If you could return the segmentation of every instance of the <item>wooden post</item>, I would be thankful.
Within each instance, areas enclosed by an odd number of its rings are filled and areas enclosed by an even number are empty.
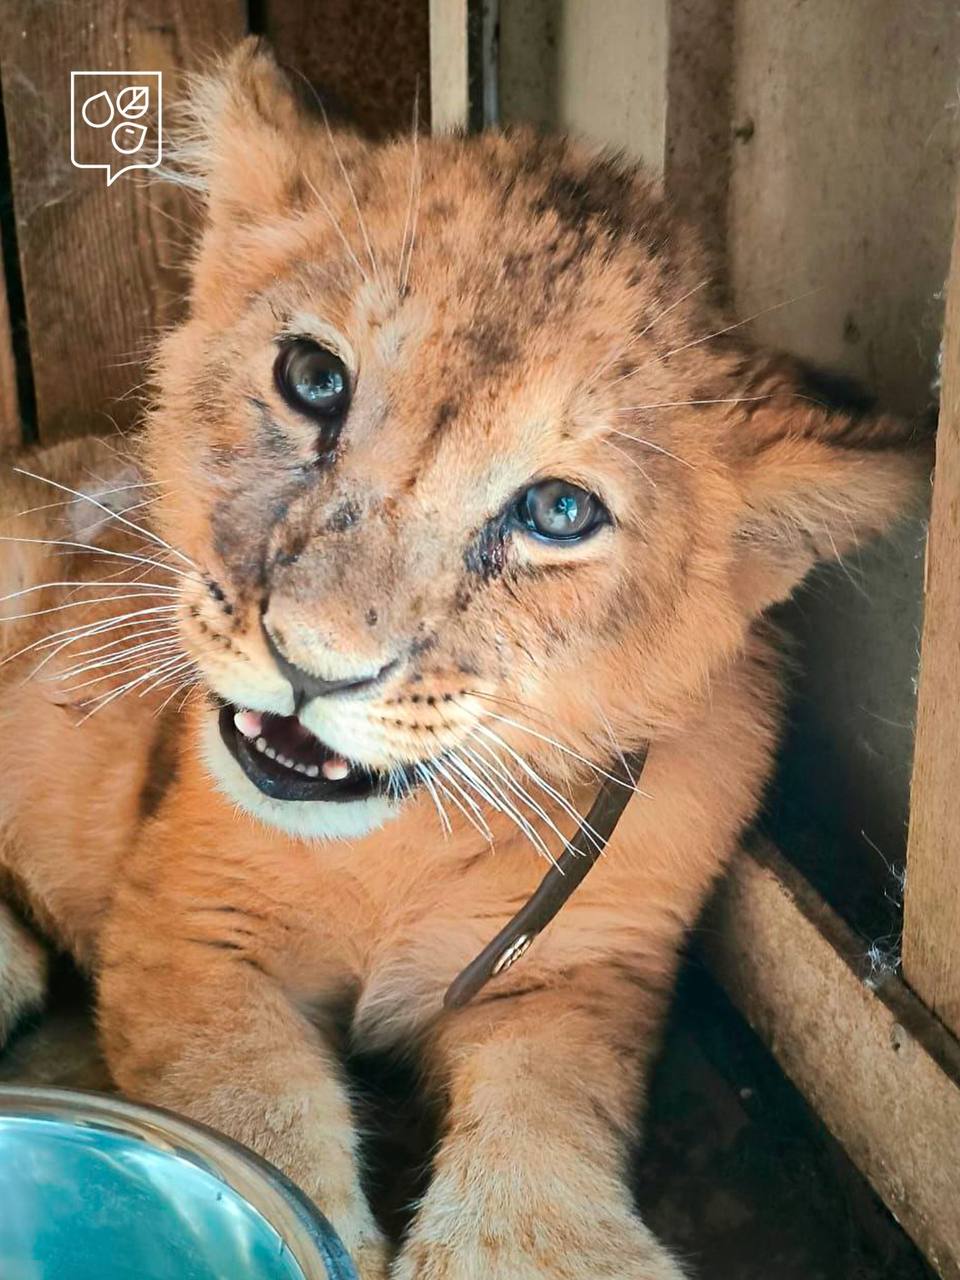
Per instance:
[[[430,63],[432,127],[436,133],[459,128],[473,131],[498,122],[499,116],[497,29],[499,6],[497,0],[430,0]]]
[[[916,992],[953,1032],[960,1036],[960,211],[959,207],[948,286],[943,355],[942,394],[927,559],[927,575],[905,896],[903,963],[905,976]]]
[[[960,1279],[960,1047],[893,973],[872,976],[863,943],[786,860],[767,844],[739,856],[721,887],[700,939],[714,971],[736,1004],[944,1280]]]
[[[2,253],[0,255],[0,450],[15,447],[21,442],[21,434],[17,383],[7,291]]]
[[[177,91],[175,72],[204,62],[242,36],[247,20],[243,0],[208,0],[201,4],[181,4],[176,0],[141,0],[135,5],[95,0],[9,0],[0,6],[0,49],[14,210],[37,405],[37,424],[41,441],[133,423],[140,412],[136,392],[145,379],[144,359],[159,327],[174,319],[183,294],[184,221],[192,211],[181,190],[131,171],[107,187],[103,170],[73,168],[71,161],[71,71],[160,71],[168,107]]]
[[[311,0],[262,0],[260,26],[272,45],[280,62],[303,76],[314,86],[334,117],[337,113],[374,136],[411,130],[414,103],[419,93],[420,125],[429,124],[430,89],[428,0]]]

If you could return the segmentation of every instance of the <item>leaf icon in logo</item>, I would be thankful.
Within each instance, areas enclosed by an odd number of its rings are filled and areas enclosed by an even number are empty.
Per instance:
[[[131,124],[122,122],[115,127],[112,134],[112,143],[115,150],[119,153],[125,155],[133,154],[140,150],[143,145],[147,135],[147,128],[143,125]]]
[[[121,114],[128,119],[138,119],[146,113],[149,105],[149,90],[147,86],[136,85],[123,88],[117,96],[116,105]]]
[[[110,124],[114,117],[114,105],[107,90],[103,90],[87,99],[81,107],[81,116],[85,123],[92,128],[103,128]]]

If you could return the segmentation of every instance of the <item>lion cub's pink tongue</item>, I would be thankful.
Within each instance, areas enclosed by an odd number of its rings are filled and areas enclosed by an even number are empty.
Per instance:
[[[339,781],[348,777],[351,771],[350,765],[343,757],[325,752],[320,744],[299,721],[296,717],[282,717],[270,716],[266,727],[264,714],[246,710],[238,710],[234,716],[235,727],[245,737],[256,742],[265,739],[271,743],[276,735],[272,730],[281,725],[283,737],[288,753],[293,753],[295,758],[302,754],[316,758],[318,747],[324,757],[320,763],[321,772],[329,781]]]

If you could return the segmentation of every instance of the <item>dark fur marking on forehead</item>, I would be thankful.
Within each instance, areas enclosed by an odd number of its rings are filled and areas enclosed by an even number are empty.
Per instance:
[[[471,324],[462,326],[455,331],[454,337],[463,343],[478,375],[495,373],[511,360],[516,345],[511,332],[500,319],[492,316],[478,315]]]
[[[501,269],[503,278],[508,281],[515,282],[528,278],[531,273],[531,266],[534,254],[530,251],[507,252],[502,260]]]
[[[449,422],[455,418],[459,411],[459,405],[455,400],[445,399],[437,407],[430,433],[431,440],[440,434]]]
[[[649,246],[651,242],[662,243],[666,229],[659,202],[642,200],[643,191],[635,171],[612,158],[600,157],[582,172],[561,171],[552,173],[543,191],[532,203],[533,212],[540,217],[551,211],[562,225],[583,237],[592,227],[594,236],[601,230],[615,244],[625,240],[636,240]]]
[[[437,198],[430,201],[424,209],[424,218],[441,222],[448,220],[456,211],[455,206],[451,201],[443,198]]]
[[[356,524],[360,518],[360,507],[354,500],[346,500],[335,509],[329,518],[325,527],[327,532],[341,533]]]

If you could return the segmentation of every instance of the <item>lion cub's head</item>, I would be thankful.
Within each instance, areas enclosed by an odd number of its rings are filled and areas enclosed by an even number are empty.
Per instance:
[[[735,659],[757,614],[790,592],[814,562],[883,527],[906,499],[919,471],[900,423],[835,415],[804,393],[789,362],[757,352],[712,304],[708,268],[696,242],[643,173],[579,145],[526,132],[401,140],[376,146],[331,129],[300,101],[270,58],[248,43],[196,95],[199,134],[188,149],[207,207],[187,322],[164,343],[159,360],[160,401],[147,426],[146,461],[161,487],[160,531],[200,568],[183,579],[182,639],[225,707],[208,750],[219,783],[270,822],[309,834],[353,834],[369,828],[418,785],[468,816],[507,790],[506,776],[534,794],[580,755],[596,762],[683,721],[715,670]]]

